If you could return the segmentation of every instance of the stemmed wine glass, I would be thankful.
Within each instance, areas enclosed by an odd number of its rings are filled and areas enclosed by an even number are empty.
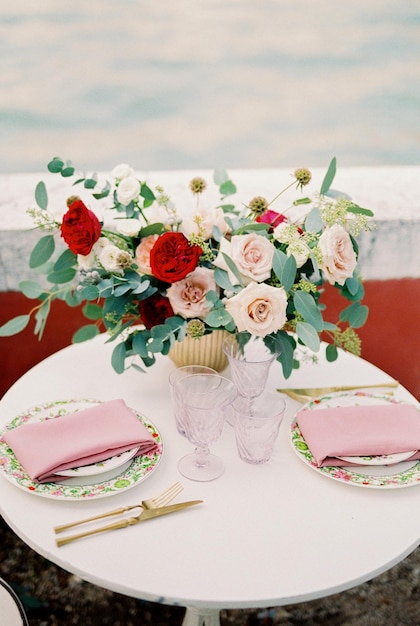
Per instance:
[[[228,358],[233,380],[237,389],[239,394],[248,400],[247,405],[247,411],[252,413],[252,408],[253,400],[259,396],[264,390],[267,380],[270,367],[280,354],[280,348],[278,343],[272,337],[268,336],[263,338],[256,336],[244,331],[227,336],[223,344],[223,349]]]
[[[224,408],[234,400],[236,392],[233,382],[217,374],[193,374],[177,381],[174,386],[174,393],[177,400],[182,403],[184,410],[184,421],[185,434],[189,441],[196,446],[195,452],[187,455],[180,459],[178,466],[179,471],[187,478],[198,481],[209,481],[219,477],[224,471],[224,464],[222,459],[210,453],[209,445],[221,436],[225,417]]]
[[[216,370],[206,366],[198,365],[187,365],[185,366],[181,366],[172,371],[169,377],[170,391],[176,426],[178,431],[182,436],[186,436],[185,431],[183,414],[184,410],[182,403],[176,396],[174,392],[174,387],[177,381],[178,381],[185,377],[195,374],[203,374],[218,375]]]

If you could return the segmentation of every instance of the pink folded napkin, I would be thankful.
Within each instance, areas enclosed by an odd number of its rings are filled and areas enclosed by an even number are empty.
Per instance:
[[[56,472],[102,461],[133,448],[140,447],[136,455],[144,455],[154,452],[158,447],[152,435],[144,425],[128,407],[122,399],[116,399],[67,415],[35,423],[27,423],[4,433],[3,437],[31,478],[39,482],[50,482],[64,477],[57,477]]]
[[[336,456],[367,456],[386,455],[412,451],[418,451],[411,456],[409,460],[420,458],[420,412],[414,405],[406,404],[391,404],[387,405],[353,406],[299,411],[296,422],[318,466],[337,466],[349,465],[349,463],[336,458]]]

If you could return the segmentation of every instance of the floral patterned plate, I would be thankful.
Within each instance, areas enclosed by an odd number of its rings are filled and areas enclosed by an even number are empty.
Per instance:
[[[89,477],[86,477],[86,484],[69,484],[73,480],[56,483],[45,483],[41,484],[32,480],[27,474],[11,450],[1,436],[5,430],[15,428],[30,421],[37,421],[56,418],[71,413],[99,404],[98,400],[63,400],[51,402],[33,407],[13,419],[0,434],[0,469],[8,480],[16,486],[28,492],[39,496],[63,500],[87,500],[115,495],[131,488],[147,478],[157,467],[162,457],[163,447],[161,436],[159,432],[152,422],[135,410],[131,409],[151,433],[158,445],[158,449],[150,455],[139,456],[121,467],[121,473],[100,482],[89,484]]]
[[[299,429],[295,418],[291,421],[290,432],[290,440],[294,450],[302,461],[317,472],[332,479],[349,484],[362,487],[379,488],[397,488],[408,487],[420,484],[420,460],[411,461],[407,460],[391,465],[364,465],[348,467],[329,466],[323,467],[318,467]],[[328,408],[346,406],[398,403],[399,401],[388,396],[375,395],[364,392],[347,392],[331,394],[313,400],[305,405],[305,409],[316,410],[320,408]]]

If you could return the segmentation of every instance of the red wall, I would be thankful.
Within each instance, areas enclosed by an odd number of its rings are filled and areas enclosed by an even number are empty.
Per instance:
[[[362,356],[400,381],[416,398],[420,399],[420,279],[401,279],[382,281],[366,281],[365,286],[366,295],[364,301],[370,308],[369,317],[366,324],[359,332],[362,339]],[[83,317],[80,309],[69,308],[60,301],[56,301],[49,318],[42,342],[33,336],[33,323],[20,334],[9,338],[0,338],[1,369],[0,384],[0,397],[24,373],[34,365],[52,353],[70,344],[72,335],[82,325],[89,322]],[[15,292],[1,292],[0,297],[0,325],[17,315],[29,312],[34,302],[27,300],[22,294]],[[336,321],[339,311],[343,306],[343,300],[336,290],[328,286],[322,300],[327,306],[328,320]]]

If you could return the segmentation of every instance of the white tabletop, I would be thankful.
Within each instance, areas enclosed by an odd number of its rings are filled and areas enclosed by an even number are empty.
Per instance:
[[[410,553],[420,543],[420,527],[417,514],[420,485],[408,488],[382,489],[365,488],[338,482],[315,471],[301,461],[291,447],[288,435],[290,421],[299,405],[290,399],[272,460],[263,466],[250,466],[239,460],[231,427],[226,425],[221,440],[211,448],[226,461],[226,470],[223,476],[209,483],[192,482],[182,477],[177,470],[177,460],[193,446],[177,433],[172,416],[167,378],[174,365],[164,356],[145,375],[131,369],[122,375],[114,374],[110,364],[110,354],[113,346],[100,337],[90,342],[66,348],[37,365],[17,382],[0,402],[0,424],[4,424],[29,407],[52,400],[79,398],[105,400],[120,397],[150,418],[161,431],[165,449],[161,463],[147,479],[133,488],[112,497],[86,501],[59,501],[26,493],[0,475],[0,510],[6,521],[25,542],[48,559],[89,581],[114,591],[147,600],[194,607],[225,608],[274,606],[310,600],[347,589],[371,578],[394,565]],[[185,489],[177,500],[204,499],[202,505],[181,513],[73,543],[60,548],[56,547],[53,526],[154,496],[177,480],[183,483]],[[327,384],[380,383],[389,380],[388,376],[367,362],[342,352],[336,363],[306,364],[284,384],[280,366],[275,363],[266,388]],[[416,402],[401,386],[396,393],[397,397]]]

